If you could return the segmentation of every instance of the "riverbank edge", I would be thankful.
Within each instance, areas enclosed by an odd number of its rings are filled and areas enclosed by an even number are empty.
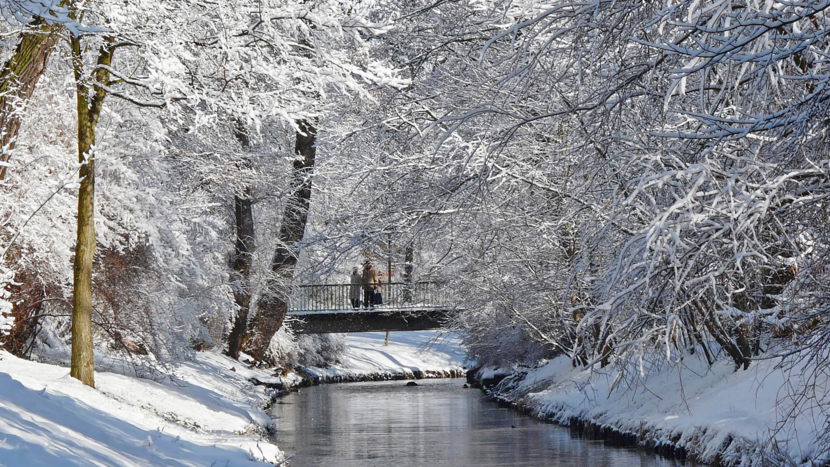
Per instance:
[[[466,353],[455,334],[432,331],[416,331],[400,333],[385,333],[381,332],[355,333],[346,336],[338,353],[328,352],[329,357],[337,354],[337,358],[319,359],[313,363],[304,365],[296,364],[289,368],[268,371],[252,368],[245,375],[250,383],[265,389],[272,395],[267,408],[284,394],[305,387],[322,384],[428,379],[433,378],[463,378],[466,374]],[[318,344],[305,342],[306,352],[319,352]]]
[[[468,371],[467,380],[471,387],[480,389],[488,399],[502,406],[539,420],[569,429],[576,435],[589,440],[603,441],[608,446],[636,449],[663,457],[718,467],[732,467],[740,465],[766,465],[766,461],[772,461],[761,445],[733,434],[727,434],[720,446],[714,450],[703,447],[715,436],[704,427],[696,428],[695,433],[667,435],[662,429],[641,423],[637,429],[602,422],[595,418],[585,415],[585,411],[562,405],[547,405],[540,401],[529,398],[520,389],[527,372],[506,373],[495,367],[476,367]]]
[[[281,397],[302,388],[324,384],[394,381],[453,378],[464,378],[468,371],[463,367],[458,367],[438,369],[390,369],[372,372],[358,371],[351,372],[341,369],[341,373],[335,374],[328,374],[325,368],[299,366],[294,368],[284,376],[277,378],[266,378],[252,377],[248,380],[256,386],[263,386],[272,390],[270,402],[261,409],[265,411]]]

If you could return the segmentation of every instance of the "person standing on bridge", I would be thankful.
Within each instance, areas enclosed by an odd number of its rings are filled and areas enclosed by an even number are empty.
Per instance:
[[[374,308],[374,302],[373,302],[375,287],[378,282],[377,273],[372,267],[371,263],[367,261],[364,266],[362,276],[362,282],[364,293],[364,309],[369,307]]]
[[[352,308],[356,309],[360,307],[360,300],[362,281],[362,277],[359,271],[357,266],[354,266],[352,272],[350,279],[350,288],[349,295]]]

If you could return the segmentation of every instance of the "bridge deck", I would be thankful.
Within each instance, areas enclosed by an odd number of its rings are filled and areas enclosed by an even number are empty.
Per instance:
[[[393,308],[379,307],[375,309],[347,309],[309,312],[297,311],[288,312],[288,315],[298,319],[292,322],[291,326],[294,333],[301,334],[326,333],[340,333],[386,331],[414,331],[438,329],[444,327],[446,321],[454,315],[457,310],[437,307],[397,309]]]

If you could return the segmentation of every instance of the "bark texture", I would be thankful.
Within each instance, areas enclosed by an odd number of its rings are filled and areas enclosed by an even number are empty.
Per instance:
[[[250,306],[251,294],[250,273],[253,256],[256,246],[250,186],[240,195],[234,195],[236,234],[235,252],[231,262],[234,297],[238,309],[234,324],[228,337],[228,355],[234,359],[238,359],[246,329]],[[236,132],[236,136],[244,151],[249,148],[249,137],[240,126]]]
[[[78,149],[79,161],[82,165],[79,172],[80,184],[78,195],[78,215],[77,234],[73,272],[73,307],[71,333],[71,364],[70,375],[86,385],[94,387],[93,343],[92,338],[92,272],[94,253],[96,244],[94,226],[94,155],[95,131],[106,94],[102,87],[93,86],[91,90],[83,67],[81,38],[74,36],[71,40],[74,74],[76,85],[78,129]],[[97,64],[107,66],[111,64],[114,50],[103,47],[99,49]],[[95,82],[107,84],[110,75],[104,68],[98,68],[92,77]]]
[[[295,153],[298,157],[294,160],[293,171],[292,191],[284,209],[279,235],[279,243],[271,262],[272,275],[261,297],[257,303],[257,310],[247,342],[247,352],[259,362],[270,364],[274,363],[269,353],[270,340],[283,324],[288,306],[287,300],[290,294],[290,284],[293,277],[299,253],[299,247],[304,235],[312,191],[312,177],[316,154],[316,131],[315,122],[304,120],[298,123],[299,129],[296,134]]]
[[[31,30],[23,34],[13,54],[5,63],[0,71],[0,155],[0,180],[4,179],[6,172],[5,163],[9,162],[11,152],[14,148],[14,143],[20,127],[20,119],[22,110],[33,93],[38,80],[44,71],[50,55],[58,39],[57,26],[49,26],[38,20],[34,22]]]

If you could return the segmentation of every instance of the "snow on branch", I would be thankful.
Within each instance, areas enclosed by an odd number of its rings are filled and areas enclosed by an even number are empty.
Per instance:
[[[0,12],[7,23],[18,26],[29,24],[39,18],[48,24],[59,24],[65,26],[74,36],[84,33],[105,31],[102,29],[83,25],[72,17],[70,10],[65,4],[65,0],[0,0]]]

